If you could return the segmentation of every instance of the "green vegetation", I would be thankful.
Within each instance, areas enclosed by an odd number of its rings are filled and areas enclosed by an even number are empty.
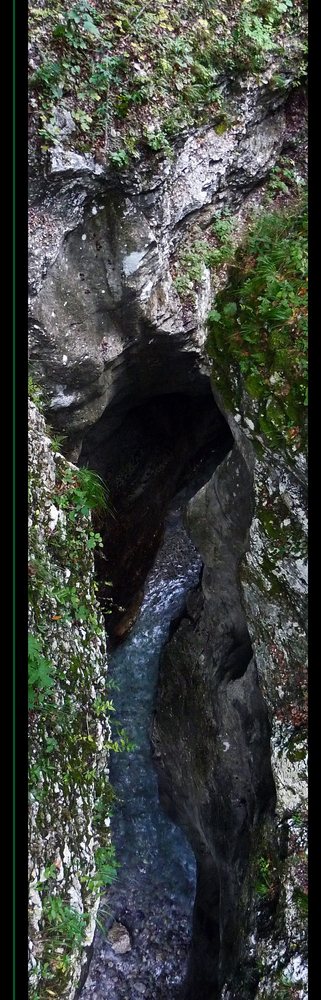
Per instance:
[[[299,983],[294,983],[286,977],[281,974],[275,978],[275,983],[274,988],[275,992],[271,993],[270,990],[261,994],[263,1000],[275,1000],[276,995],[278,1000],[295,1000],[298,995],[297,990],[297,986],[303,985]]]
[[[42,921],[44,926],[43,935],[43,943],[42,970],[44,982],[51,986],[46,985],[44,993],[36,992],[37,999],[42,1000],[42,996],[49,996],[58,997],[59,995],[56,991],[58,982],[60,990],[66,980],[72,961],[73,953],[81,946],[86,932],[87,922],[87,915],[81,913],[62,901],[61,896],[48,894],[44,896]]]
[[[276,567],[277,562],[284,557],[299,557],[303,559],[307,559],[307,539],[302,530],[301,524],[288,507],[278,489],[269,489],[263,479],[257,485],[257,503],[256,514],[266,537],[266,549],[264,557],[264,565],[271,583],[271,574]]]
[[[134,750],[119,722],[110,727],[109,717],[114,711],[107,680],[100,674],[94,660],[104,655],[105,634],[96,599],[97,586],[92,573],[92,549],[102,544],[100,534],[92,529],[89,517],[91,510],[111,512],[108,492],[100,477],[87,468],[75,469],[60,455],[56,456],[56,480],[51,492],[45,489],[42,497],[37,473],[30,468],[29,496],[31,524],[29,538],[29,603],[30,619],[28,643],[29,773],[29,798],[31,810],[36,803],[36,826],[40,836],[48,833],[48,816],[54,817],[57,808],[73,845],[72,875],[76,875],[83,888],[84,913],[74,909],[68,895],[68,862],[63,882],[58,878],[62,860],[53,857],[49,841],[45,869],[37,882],[30,886],[40,894],[42,905],[39,932],[42,946],[37,956],[40,979],[37,987],[31,987],[30,1000],[45,1000],[46,996],[60,997],[70,979],[77,949],[83,941],[88,924],[88,911],[104,887],[117,877],[117,864],[106,821],[110,815],[115,796],[109,782],[106,766],[110,750],[121,752]],[[83,829],[87,814],[95,832],[97,844],[94,865],[77,856],[77,831]],[[48,508],[53,519],[49,531],[45,514]],[[51,834],[55,828],[51,819]],[[34,833],[30,845],[33,851]]]
[[[266,202],[271,208],[271,202],[273,205],[273,200],[281,193],[286,196],[297,195],[300,191],[301,184],[297,181],[294,169],[295,163],[290,157],[280,156],[278,163],[272,168],[266,194]]]
[[[287,758],[291,763],[301,761],[306,761],[308,752],[307,743],[307,737],[306,732],[300,730],[294,733],[288,738],[286,749]]]
[[[56,882],[57,868],[54,863],[45,870],[41,881],[32,884],[31,888],[41,890],[43,894],[42,929],[42,986],[32,993],[33,1000],[42,1000],[48,996],[59,997],[64,986],[68,981],[68,976],[76,950],[83,944],[88,924],[88,914],[80,912],[64,901],[61,896],[56,894]],[[98,848],[95,854],[96,871],[90,876],[80,877],[80,881],[87,884],[88,890],[96,894],[102,889],[113,882],[117,877],[117,870],[118,864],[115,859],[115,849],[110,843],[107,847]]]
[[[43,408],[43,394],[42,390],[35,382],[31,374],[28,377],[28,396],[30,400],[34,403],[41,412]]]
[[[236,248],[234,237],[234,220],[228,209],[218,212],[215,221],[205,233],[198,229],[199,238],[194,238],[192,242],[187,238],[188,242],[182,245],[172,266],[173,279],[176,289],[183,300],[192,294],[193,298],[196,290],[202,279],[204,265],[213,270],[217,269],[225,263],[233,261]],[[195,227],[194,233],[198,232]]]
[[[32,527],[30,532],[31,552],[29,567],[29,604],[33,611],[35,634],[28,634],[28,673],[29,707],[42,713],[42,721],[46,723],[44,712],[45,708],[58,719],[60,728],[67,734],[71,743],[80,741],[84,725],[80,726],[75,737],[69,726],[68,711],[69,700],[68,689],[62,706],[57,705],[46,696],[54,689],[55,675],[62,684],[65,680],[64,668],[57,672],[50,658],[50,650],[46,654],[46,640],[47,622],[42,609],[43,602],[49,602],[58,613],[51,616],[51,621],[62,624],[79,622],[86,625],[85,648],[89,643],[91,638],[105,635],[93,606],[98,586],[93,580],[91,593],[81,581],[86,562],[86,551],[102,545],[101,536],[88,525],[87,517],[91,510],[110,510],[108,491],[99,476],[86,468],[74,469],[66,464],[62,465],[51,500],[54,506],[63,513],[63,520],[57,520],[56,527],[48,538],[45,555],[36,548],[36,532]],[[113,710],[112,702],[100,693],[94,701],[92,708],[95,718]],[[109,741],[108,748],[116,750],[133,749],[123,731],[119,729],[120,743]],[[70,665],[71,673],[76,674],[81,665],[75,655]],[[63,585],[60,571],[69,566],[68,582]],[[88,733],[88,719],[84,740],[93,744],[94,740]]]
[[[306,917],[308,916],[308,894],[302,890],[299,886],[294,888],[293,895],[293,900],[301,916]]]
[[[214,362],[214,377],[226,403],[236,410],[244,389],[256,404],[255,432],[264,434],[274,446],[302,448],[305,444],[307,432],[306,410],[308,401],[307,368],[307,269],[308,263],[307,240],[307,199],[303,195],[300,201],[295,200],[282,211],[261,216],[249,228],[245,241],[236,252],[228,284],[216,297],[215,308],[209,315],[209,327],[208,350]],[[230,388],[237,381],[235,392]]]
[[[257,878],[255,885],[255,890],[260,897],[268,897],[273,889],[275,878],[275,872],[270,860],[262,856],[258,859],[257,864],[258,871]]]
[[[44,704],[46,696],[45,692],[51,689],[54,683],[52,673],[52,665],[49,660],[44,658],[41,653],[41,641],[30,634],[28,636],[28,708],[34,708],[36,701],[40,709]]]
[[[206,0],[179,0],[174,6],[166,1],[160,5],[154,0],[142,5],[135,0],[116,0],[110,5],[98,0],[92,5],[86,0],[79,0],[74,4],[61,0],[47,0],[47,6],[35,0],[29,10],[30,39],[34,47],[36,68],[30,72],[30,112],[38,117],[38,128],[45,149],[59,141],[59,129],[55,113],[61,106],[71,114],[74,125],[71,148],[103,150],[118,169],[147,150],[169,153],[172,141],[182,130],[212,120],[220,134],[226,127],[222,82],[247,73],[260,74],[270,53],[281,54],[286,69],[287,61],[295,59],[298,80],[306,73],[305,58],[306,47],[305,0],[298,4],[287,0],[219,0],[212,7]],[[288,36],[296,34],[297,46],[289,56],[286,45]],[[286,86],[283,77],[276,77],[274,87]]]
[[[86,517],[92,509],[98,513],[107,512],[113,516],[115,515],[111,505],[107,488],[100,476],[96,473],[84,466],[77,469],[67,468],[63,471],[60,484],[59,495],[56,499],[59,507],[67,511],[70,519],[74,521],[77,514],[82,514]],[[93,546],[89,544],[89,549]],[[101,544],[101,540],[97,543]]]

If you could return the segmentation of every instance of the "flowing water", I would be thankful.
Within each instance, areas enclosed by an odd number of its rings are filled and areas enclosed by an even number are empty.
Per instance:
[[[111,822],[112,839],[120,866],[117,881],[107,890],[105,920],[107,932],[115,920],[128,930],[128,951],[118,955],[101,931],[97,931],[89,976],[81,994],[81,1000],[134,1000],[145,995],[146,1000],[172,1000],[179,996],[186,969],[191,933],[193,904],[195,892],[195,863],[194,856],[183,834],[165,815],[158,801],[157,780],[152,761],[149,734],[150,722],[154,704],[160,652],[168,636],[170,623],[183,611],[186,593],[198,583],[201,567],[201,560],[186,533],[182,521],[182,509],[189,498],[209,477],[213,470],[213,463],[211,469],[203,471],[197,482],[177,495],[168,509],[163,542],[145,584],[144,599],[140,614],[128,637],[111,655],[109,661],[109,676],[119,688],[112,691],[116,718],[136,746],[133,752],[112,755],[110,766],[110,780],[119,800]]]

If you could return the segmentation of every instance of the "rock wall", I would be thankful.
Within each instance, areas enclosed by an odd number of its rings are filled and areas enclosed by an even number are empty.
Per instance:
[[[304,488],[304,461],[302,454],[291,468],[281,454],[271,453],[267,445],[263,460],[257,459],[248,427],[250,402],[243,400],[241,423],[224,411],[234,432],[234,446],[208,484],[188,504],[185,523],[204,563],[201,585],[187,600],[186,615],[163,652],[152,737],[161,803],[170,816],[183,828],[197,858],[198,878],[194,912],[194,935],[186,997],[195,1000],[202,997],[247,998],[272,996],[282,983],[287,983],[290,996],[307,996],[306,892],[307,886],[307,789],[306,672],[307,652],[305,596],[306,586]],[[296,522],[296,552],[272,558],[270,575],[265,561],[270,546],[258,516],[263,482],[275,504],[286,494],[288,511]],[[274,573],[282,583],[276,594],[273,585]]]
[[[111,735],[106,706],[108,696],[106,684],[107,661],[104,622],[96,596],[92,550],[88,544],[92,527],[89,513],[82,515],[71,501],[71,478],[77,470],[52,448],[43,417],[33,402],[29,401],[29,699],[29,963],[31,995],[54,989],[67,1000],[72,997],[86,964],[88,950],[93,940],[99,903],[101,848],[112,864],[109,830],[109,806],[108,757]]]
[[[241,927],[246,911],[244,880],[248,872],[254,835],[263,819],[272,814],[275,801],[275,790],[270,764],[268,715],[260,688],[255,660],[237,585],[238,564],[245,547],[251,520],[251,478],[244,459],[234,446],[212,479],[190,503],[187,510],[186,525],[204,563],[201,588],[187,600],[187,614],[163,653],[152,736],[159,779],[160,798],[169,815],[183,828],[193,848],[197,862],[197,889],[194,910],[194,936],[186,998],[218,997],[226,980],[235,970],[239,956]]]
[[[77,462],[85,435],[104,412],[108,425],[105,436],[117,427],[128,410],[156,394],[173,392],[206,393],[210,368],[204,347],[207,333],[206,322],[212,299],[211,277],[206,266],[194,298],[183,304],[174,285],[171,268],[184,234],[192,237],[195,222],[206,229],[222,207],[229,207],[235,214],[247,198],[267,176],[283,147],[287,126],[284,104],[291,87],[291,74],[282,90],[273,85],[277,67],[273,59],[258,83],[251,77],[240,82],[237,96],[229,95],[236,122],[219,135],[210,124],[194,130],[173,157],[154,164],[140,164],[140,168],[118,178],[89,154],[76,154],[58,147],[49,152],[46,167],[30,176],[30,283],[29,356],[35,372],[47,394],[48,412],[56,429],[68,434],[68,457]]]

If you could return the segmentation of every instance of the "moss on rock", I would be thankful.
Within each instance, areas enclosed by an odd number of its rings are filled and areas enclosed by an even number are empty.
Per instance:
[[[103,620],[96,597],[90,513],[77,508],[81,491],[77,487],[77,470],[60,455],[53,453],[51,440],[46,434],[45,422],[34,403],[29,402],[29,882],[30,889],[29,930],[30,997],[39,999],[50,994],[68,999],[74,996],[87,948],[92,941],[99,902],[99,851],[103,847],[110,860],[109,875],[115,877],[115,864],[109,831],[108,800],[110,796],[108,761],[111,733],[108,717],[108,690],[106,649]]]

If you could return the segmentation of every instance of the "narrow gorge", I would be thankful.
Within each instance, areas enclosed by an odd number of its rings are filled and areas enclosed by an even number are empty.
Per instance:
[[[219,3],[219,10],[189,1],[188,11],[133,5],[136,20],[116,30],[115,50],[110,50],[106,8],[100,2],[61,8],[53,44],[65,67],[51,123],[39,130],[39,70],[47,101],[41,24],[49,11],[38,1],[30,45],[31,79],[29,217],[29,767],[29,1000],[137,1000],[307,1000],[307,468],[304,337],[307,260],[302,238],[306,230],[307,88],[302,64],[306,26],[304,3],[296,16],[290,2],[249,3],[251,23],[239,4]],[[209,27],[232,46],[227,13],[235,34],[234,65],[217,64],[224,114],[210,97],[185,125],[162,141],[129,147],[122,79],[109,71],[110,146],[76,140],[83,119],[74,113],[66,60],[67,46],[88,71],[80,43],[88,34],[92,74],[104,40],[110,61],[124,59],[125,39],[137,37],[136,76],[144,81],[144,34],[154,25],[156,42],[174,32],[176,99],[180,101],[181,73],[197,73],[193,36],[205,74]],[[153,91],[133,107],[146,141],[144,110],[152,108]]]

